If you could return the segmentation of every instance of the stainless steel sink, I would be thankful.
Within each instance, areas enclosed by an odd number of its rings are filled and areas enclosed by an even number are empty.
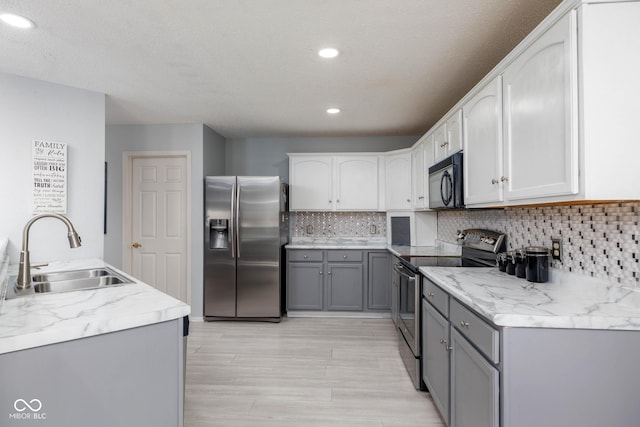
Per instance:
[[[98,269],[75,270],[69,271],[55,272],[32,275],[32,282],[42,282],[63,281],[90,278],[112,275],[113,276],[116,274],[112,270],[104,268],[100,268]]]
[[[32,282],[30,287],[26,289],[19,289],[16,285],[16,277],[10,278],[6,299],[11,299],[35,294],[56,293],[84,290],[98,289],[133,283],[133,281],[109,268],[98,268],[96,269],[75,270],[46,273],[40,273],[32,276]]]

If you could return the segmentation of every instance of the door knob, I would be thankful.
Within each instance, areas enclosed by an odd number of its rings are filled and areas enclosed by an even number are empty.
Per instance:
[[[136,242],[132,244],[132,247],[138,249],[136,248],[140,248],[142,245],[140,243]]]

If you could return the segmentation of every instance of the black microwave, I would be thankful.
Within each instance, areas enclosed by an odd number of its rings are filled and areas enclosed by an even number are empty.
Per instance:
[[[463,152],[458,152],[437,163],[429,168],[429,209],[455,209],[464,208],[463,187]]]

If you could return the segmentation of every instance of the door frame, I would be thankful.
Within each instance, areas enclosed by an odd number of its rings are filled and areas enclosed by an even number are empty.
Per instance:
[[[192,197],[191,174],[191,151],[127,151],[123,152],[123,174],[122,227],[122,252],[123,256],[122,263],[124,272],[131,274],[132,268],[132,250],[129,244],[131,240],[132,214],[132,181],[133,163],[135,159],[154,158],[185,158],[186,162],[186,251],[186,303],[190,305],[192,292],[191,285],[192,258],[191,253],[192,231]]]

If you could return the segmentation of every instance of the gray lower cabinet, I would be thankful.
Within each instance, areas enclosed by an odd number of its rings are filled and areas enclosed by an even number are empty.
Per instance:
[[[323,302],[324,298],[323,286],[324,278],[323,273],[324,263],[312,262],[289,262],[287,268],[287,309],[310,310],[322,310],[324,306]]]
[[[386,252],[368,252],[368,265],[367,308],[370,310],[383,310],[388,311],[391,307],[391,300],[392,296],[391,289],[391,267],[390,260],[391,256]]]
[[[327,310],[333,310],[360,311],[363,307],[363,267],[362,263],[329,263],[327,266],[326,286],[327,284]]]
[[[122,426],[178,427],[183,425],[183,319],[176,320],[17,351],[0,355],[0,405],[2,412],[0,424],[4,427],[17,426],[113,427]],[[32,405],[27,408],[23,401]]]
[[[446,423],[449,424],[450,388],[450,356],[449,321],[444,317],[424,298],[422,301],[422,329],[423,349],[421,362],[423,379],[434,401]]]
[[[499,371],[487,361],[456,329],[452,327],[451,336],[452,343],[451,348],[452,357],[451,370],[451,404],[450,427],[499,427]]]
[[[391,286],[389,256],[386,251],[341,250],[337,249],[328,250],[316,249],[305,250],[299,249],[289,249],[287,253],[287,279],[286,290],[287,310],[370,311],[390,310]]]
[[[499,360],[499,332],[428,279],[424,277],[423,282],[422,315],[422,371],[423,379],[441,415],[449,427],[500,427],[499,370],[494,364]]]

